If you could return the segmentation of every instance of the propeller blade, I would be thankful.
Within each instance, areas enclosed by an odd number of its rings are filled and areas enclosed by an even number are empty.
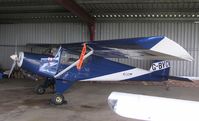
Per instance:
[[[11,55],[10,57],[13,61],[13,63],[9,73],[8,77],[9,79],[11,75],[19,59],[18,56],[18,52],[17,43],[17,39],[15,42],[15,54]]]
[[[16,61],[13,61],[13,63],[9,73],[8,77],[9,79],[15,67],[16,63]]]
[[[17,54],[14,54],[9,57],[14,61],[17,61],[17,57],[18,59]]]

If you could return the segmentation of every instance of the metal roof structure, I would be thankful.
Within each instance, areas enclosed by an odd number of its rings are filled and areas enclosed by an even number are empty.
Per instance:
[[[199,0],[73,0],[83,8],[92,16],[96,18],[96,20],[108,20],[118,18],[122,19],[145,20],[199,20]],[[0,23],[9,23],[40,22],[61,22],[78,20],[78,17],[76,15],[72,14],[68,11],[55,0],[0,0]]]

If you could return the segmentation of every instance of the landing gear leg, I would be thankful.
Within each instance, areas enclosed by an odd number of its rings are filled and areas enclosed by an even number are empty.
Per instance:
[[[47,88],[50,87],[53,89],[54,92],[54,85],[55,83],[53,79],[47,78],[44,82],[44,83],[35,87],[34,92],[40,95],[44,94],[45,93]]]
[[[52,97],[50,101],[50,103],[56,105],[60,105],[66,103],[65,99],[64,98],[63,93],[72,86],[75,81],[69,81],[58,79],[56,80],[55,81],[55,88],[56,94],[53,96]]]

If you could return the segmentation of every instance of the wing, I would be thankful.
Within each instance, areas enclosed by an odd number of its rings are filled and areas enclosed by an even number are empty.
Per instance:
[[[128,118],[140,120],[145,121],[186,121],[192,119],[190,120],[198,121],[199,119],[197,115],[196,110],[198,110],[199,106],[199,102],[187,100],[178,99],[161,97],[144,95],[134,94],[119,92],[113,92],[109,95],[108,100],[108,104],[112,111],[121,116]]]
[[[114,40],[100,41],[96,41],[90,44],[91,47],[94,48],[95,52],[96,55],[112,57],[122,57],[138,59],[163,60],[174,60],[178,59],[189,60],[193,60],[193,58],[191,56],[185,49],[175,42],[166,37],[162,36],[156,36],[152,37],[144,37],[138,38],[120,39]]]
[[[185,60],[189,60],[189,61],[193,60],[192,56],[182,47],[178,44],[172,40],[166,37],[162,36],[156,36],[152,37],[147,37],[133,38],[121,39],[109,40],[97,41],[89,42],[86,44],[94,49],[94,54],[100,56],[107,58],[126,58],[139,59],[160,60],[179,60],[177,59]],[[42,46],[47,45],[48,47],[53,45],[54,46],[61,46],[68,50],[74,51],[73,50],[77,51],[81,51],[83,41],[79,43],[63,44],[40,44],[37,46]]]

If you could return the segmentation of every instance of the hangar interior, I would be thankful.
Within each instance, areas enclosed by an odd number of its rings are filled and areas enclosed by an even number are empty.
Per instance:
[[[69,43],[91,41],[89,40],[98,41],[111,39],[128,38],[154,36],[165,36],[177,42],[189,52],[194,59],[192,62],[186,61],[171,61],[171,68],[170,75],[181,76],[192,76],[199,77],[199,0],[0,0],[0,69],[6,70],[11,68],[13,62],[9,57],[16,52],[14,51],[42,52],[43,48],[34,48],[26,46],[28,44],[34,44],[43,43],[52,44]],[[198,91],[199,83],[181,82],[179,87],[173,85],[169,90],[165,90],[165,85],[156,86],[152,85],[148,85],[143,82],[133,84],[124,82],[114,83],[78,83],[64,94],[68,103],[67,105],[52,106],[48,104],[49,98],[55,93],[49,90],[43,95],[36,95],[33,91],[33,87],[39,82],[28,81],[29,79],[4,79],[0,81],[0,121],[77,121],[139,121],[118,116],[111,111],[107,103],[107,97],[112,91],[117,91],[149,95],[182,99],[199,101]],[[151,61],[147,60],[125,59],[114,59],[114,61],[120,62],[129,65],[145,69],[149,69]],[[181,87],[181,83],[186,86],[191,88]]]
[[[166,36],[175,41],[185,48],[194,57],[194,61],[190,62],[180,61],[171,61],[171,75],[186,76],[199,76],[199,60],[198,47],[199,43],[198,38],[199,26],[198,21],[199,15],[198,11],[199,3],[197,0],[158,0],[141,0],[143,1],[135,0],[75,0],[76,3],[92,16],[96,20],[95,29],[95,36],[94,40],[100,41],[101,40],[138,37],[153,36]],[[2,68],[7,69],[11,68],[12,60],[8,57],[15,52],[17,44],[17,51],[30,51],[30,48],[22,47],[28,43],[68,43],[84,41],[89,41],[89,30],[85,21],[83,21],[76,15],[67,10],[55,0],[8,0],[0,0],[0,45],[1,57],[0,64]],[[151,61],[122,59],[118,59],[114,60],[117,61],[146,69],[150,67]]]

